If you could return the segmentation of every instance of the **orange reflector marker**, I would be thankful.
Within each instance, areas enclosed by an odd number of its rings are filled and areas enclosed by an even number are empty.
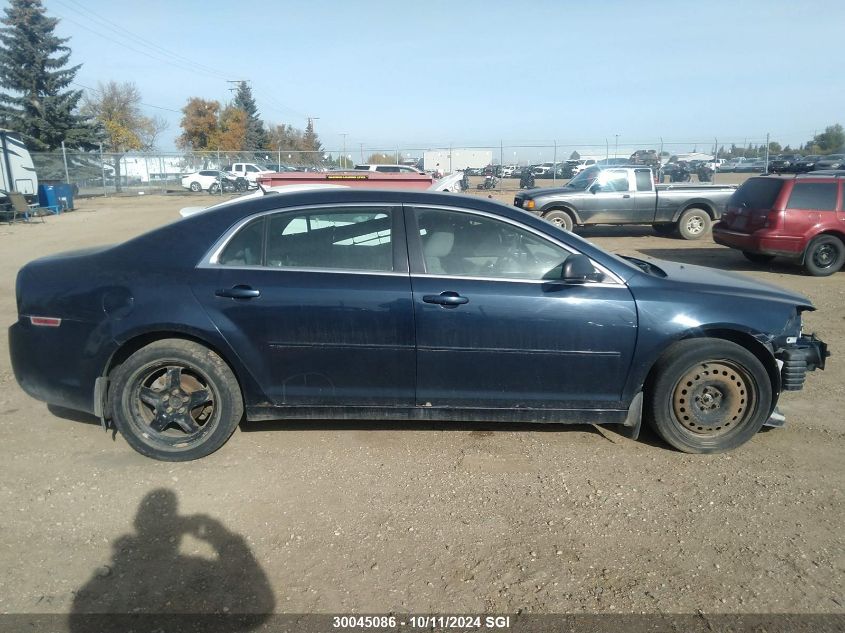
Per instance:
[[[61,324],[61,318],[46,317],[34,316],[30,316],[30,320],[32,325],[38,326],[53,327],[59,327]]]

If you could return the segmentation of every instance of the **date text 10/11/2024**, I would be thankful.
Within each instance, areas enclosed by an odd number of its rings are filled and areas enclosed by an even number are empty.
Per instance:
[[[450,628],[461,629],[510,629],[510,616],[449,615],[413,615],[402,618],[392,615],[378,615],[372,616],[356,615],[332,616],[332,626],[336,629],[373,629],[403,627],[426,629],[430,629],[434,627],[446,629]]]

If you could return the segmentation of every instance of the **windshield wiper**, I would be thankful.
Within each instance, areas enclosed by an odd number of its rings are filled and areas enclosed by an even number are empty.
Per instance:
[[[633,257],[623,255],[622,258],[634,264],[644,272],[649,275],[664,278],[668,276],[662,269],[647,261]]]

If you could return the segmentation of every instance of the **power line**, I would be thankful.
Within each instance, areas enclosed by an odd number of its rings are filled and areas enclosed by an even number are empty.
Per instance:
[[[127,37],[142,45],[156,49],[165,55],[170,58],[176,57],[182,60],[187,64],[204,70],[222,76],[221,72],[214,67],[199,63],[181,54],[165,48],[148,39],[141,36],[127,29],[121,25],[89,9],[75,0],[67,0],[94,19],[104,25],[121,32]],[[74,9],[68,5],[64,0],[54,0],[73,11]]]
[[[70,17],[58,16],[102,38],[122,46],[132,51],[148,57],[156,61],[190,72],[197,72],[218,79],[228,80],[228,75],[210,66],[197,62],[163,47],[125,28],[113,21],[99,15],[86,8],[74,0],[67,0],[76,6],[72,7],[63,0],[54,0],[66,8],[75,11],[77,7],[98,21],[100,26],[119,31],[115,36],[103,33]],[[254,89],[255,94],[260,94],[265,101],[269,101],[275,107],[266,108],[281,113],[287,112],[301,118],[308,118],[305,114],[287,106],[265,92]],[[132,43],[148,47],[153,50],[137,49]],[[158,106],[150,106],[158,109],[169,110]]]
[[[171,108],[160,106],[139,102],[140,105],[147,107],[175,113],[179,114],[183,113],[179,110],[175,110]],[[89,87],[74,81],[71,84],[80,88],[94,92],[100,94],[104,94],[103,91],[96,88]]]
[[[100,32],[84,24],[66,16],[62,16],[62,19],[66,20],[102,38],[117,44],[129,50],[151,58],[158,62],[170,65],[189,72],[196,72],[208,75],[218,79],[226,76],[216,72],[212,73],[166,57],[153,52],[153,51],[139,49],[126,42]]]

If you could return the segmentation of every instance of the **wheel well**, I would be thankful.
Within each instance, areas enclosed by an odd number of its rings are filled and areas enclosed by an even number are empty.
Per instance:
[[[643,384],[643,391],[648,392],[651,388],[656,377],[655,369],[660,359],[669,352],[674,344],[684,340],[699,338],[712,338],[730,341],[744,348],[755,356],[765,368],[771,382],[773,398],[772,406],[773,410],[780,392],[780,374],[774,357],[766,347],[751,335],[737,330],[721,329],[713,329],[711,330],[704,330],[700,336],[688,336],[673,342],[653,363]]]
[[[225,353],[217,347],[202,338],[178,331],[157,331],[145,333],[134,337],[124,343],[113,353],[104,370],[103,376],[111,377],[116,369],[133,354],[142,348],[156,341],[167,339],[178,339],[191,341],[204,346],[213,351],[227,364],[238,382],[239,387],[243,389],[242,380]],[[103,410],[106,414],[106,419],[111,417],[110,383],[107,391]]]
[[[678,213],[676,220],[679,220],[681,215],[687,210],[695,208],[702,209],[707,212],[711,220],[715,220],[715,212],[713,208],[708,204],[704,202],[691,202],[682,208]]]
[[[562,205],[558,205],[543,210],[543,218],[549,213],[555,211],[562,211],[566,213],[571,217],[574,224],[578,224],[580,221],[577,214],[573,208],[566,206]]]
[[[801,254],[800,258],[799,263],[803,265],[806,258],[806,255],[810,245],[815,238],[822,236],[829,235],[838,238],[845,246],[845,234],[835,229],[823,231],[815,235],[807,241],[807,243]]]

